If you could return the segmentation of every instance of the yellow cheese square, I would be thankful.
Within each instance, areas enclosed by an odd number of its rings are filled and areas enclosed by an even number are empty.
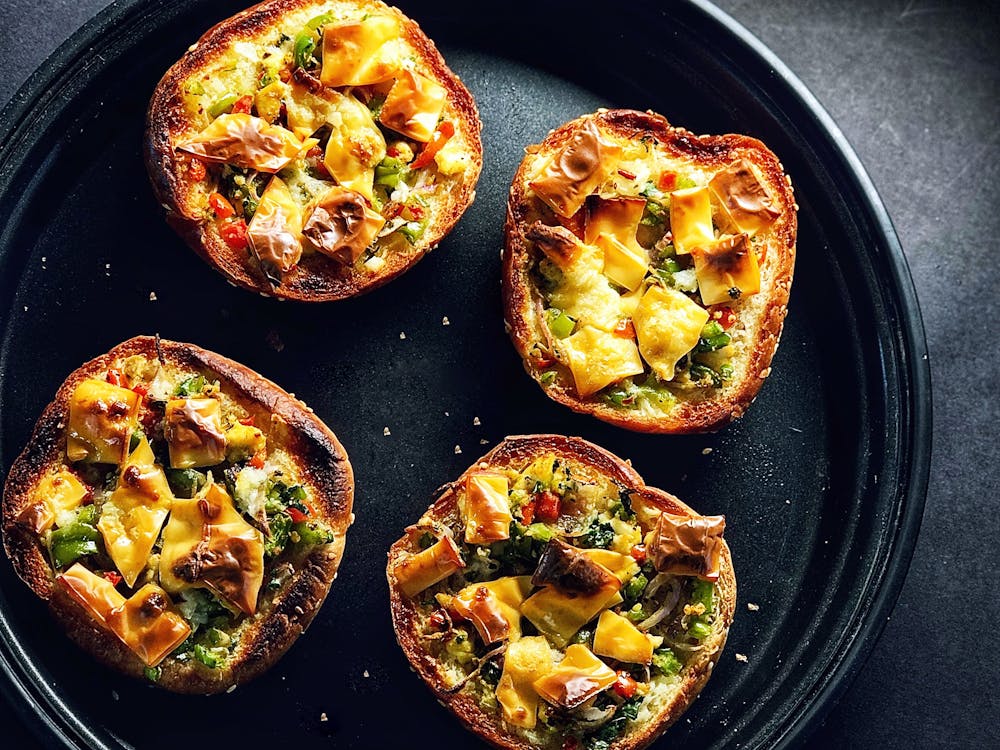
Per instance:
[[[225,459],[225,437],[221,421],[221,403],[215,398],[174,398],[167,402],[164,415],[164,434],[168,443],[171,467],[183,469],[216,465]]]
[[[542,164],[529,184],[537,196],[562,217],[572,217],[583,205],[588,195],[598,188],[616,166],[621,155],[621,147],[608,139],[599,129],[593,119],[587,119],[560,150]]]
[[[630,663],[647,664],[651,661],[654,649],[662,643],[663,637],[651,636],[641,631],[628,619],[609,610],[605,610],[600,616],[594,637],[593,646],[594,653],[620,661]]]
[[[473,472],[468,475],[466,482],[466,490],[460,504],[461,513],[465,527],[465,542],[472,544],[483,545],[509,538],[509,529],[512,519],[508,498],[508,480],[506,476],[495,472]]]
[[[635,239],[637,229],[645,208],[646,202],[644,198],[603,198],[593,195],[588,197],[586,204],[586,216],[584,234],[584,242],[591,244],[595,243],[600,235],[605,234],[612,236],[627,247],[632,247],[636,244]]]
[[[119,464],[126,456],[131,436],[138,423],[139,395],[130,390],[101,380],[90,378],[80,382],[74,390],[70,398],[66,449],[68,460],[76,462]]]
[[[337,116],[331,117],[331,130],[324,157],[324,164],[331,175],[339,184],[362,194],[371,202],[373,198],[374,169],[386,156],[386,145],[384,137],[373,120],[370,110],[352,96],[344,96],[337,100]]]
[[[301,231],[302,227],[302,211],[294,199],[286,183],[277,176],[273,176],[269,182],[248,227],[248,238],[256,256],[264,265],[284,273],[292,269],[301,259],[302,249]]]
[[[743,296],[759,293],[760,287],[760,274],[757,258],[746,234],[721,238],[717,241],[692,249],[700,295],[704,304],[709,305],[731,302]]]
[[[661,380],[668,381],[674,378],[676,363],[697,345],[702,329],[709,319],[709,312],[680,291],[652,285],[644,295],[634,313],[633,322],[642,356]]]
[[[616,673],[589,650],[584,644],[573,644],[567,648],[563,659],[551,672],[534,682],[534,686],[539,695],[552,704],[571,709],[580,705],[598,693],[614,684],[617,679]]]
[[[73,510],[79,507],[90,492],[76,475],[65,469],[60,469],[54,473],[45,475],[36,486],[32,493],[32,503],[24,508],[18,515],[18,522],[31,528],[36,534],[40,534],[50,528],[55,522],[57,514]]]
[[[553,670],[553,653],[544,636],[529,636],[512,643],[508,647],[504,657],[504,668],[496,690],[496,697],[502,707],[504,719],[513,725],[527,729],[533,729],[537,721],[537,710],[539,697],[532,684]]]
[[[592,594],[582,595],[571,595],[562,592],[554,586],[546,586],[523,602],[521,612],[539,631],[547,636],[558,646],[565,646],[576,632],[607,606],[611,606],[618,593],[621,583],[615,578],[602,586],[599,590]]]
[[[401,50],[393,42],[400,34],[399,24],[394,17],[381,14],[372,14],[359,21],[325,25],[323,31],[322,64],[320,79],[325,86],[332,87],[367,85],[380,82],[392,77],[399,65]]]
[[[643,366],[635,341],[602,331],[591,326],[584,326],[573,335],[559,341],[557,345],[572,373],[577,391],[581,397],[589,396],[610,384],[629,376],[643,373]]]
[[[393,568],[393,574],[400,588],[406,596],[412,597],[445,578],[465,566],[458,547],[450,537],[444,536],[432,546],[420,552],[403,557]]]
[[[615,237],[607,234],[600,234],[596,241],[596,245],[604,251],[604,275],[620,286],[632,291],[639,287],[646,273],[649,261],[648,256],[643,248],[634,242],[634,247],[628,247]]]
[[[688,254],[693,246],[712,241],[714,237],[711,209],[711,201],[708,188],[701,186],[670,192],[670,222],[675,250],[679,254]]]
[[[425,143],[431,139],[437,127],[438,121],[447,99],[447,89],[431,79],[411,71],[404,70],[399,75],[389,92],[381,109],[380,120],[382,124],[419,142]]]
[[[640,566],[630,555],[618,553],[612,550],[594,548],[583,550],[590,559],[606,568],[616,575],[623,584],[640,572]]]

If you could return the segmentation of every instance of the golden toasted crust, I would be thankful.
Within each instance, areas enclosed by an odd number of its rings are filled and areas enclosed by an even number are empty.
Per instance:
[[[327,595],[343,554],[347,528],[353,520],[354,475],[345,450],[336,437],[306,405],[245,366],[197,346],[144,336],[129,340],[78,368],[67,378],[41,416],[25,449],[13,464],[4,487],[2,514],[3,545],[18,575],[40,598],[47,600],[54,616],[63,624],[71,638],[104,663],[134,677],[143,677],[144,665],[116,636],[97,625],[93,618],[59,586],[54,586],[54,574],[38,536],[16,522],[19,512],[31,502],[31,490],[54,463],[62,466],[65,455],[65,431],[70,395],[81,381],[104,372],[116,361],[136,354],[175,365],[218,380],[224,393],[256,416],[277,415],[287,426],[278,437],[273,431],[268,440],[277,439],[295,462],[304,483],[311,487],[318,518],[330,527],[336,539],[330,544],[316,548],[296,564],[292,575],[272,598],[264,598],[224,668],[208,669],[193,659],[183,663],[166,659],[158,684],[172,691],[187,693],[215,693],[252,679],[273,665],[310,623]]]
[[[474,199],[475,188],[482,165],[481,123],[474,99],[434,45],[414,21],[377,0],[267,0],[225,20],[208,30],[177,63],[166,72],[154,91],[147,114],[144,151],[147,170],[155,194],[166,213],[167,222],[207,262],[236,285],[269,296],[301,301],[330,301],[356,296],[381,286],[409,269],[446,236]],[[352,6],[367,12],[389,13],[399,18],[404,40],[417,52],[417,71],[437,81],[449,91],[445,111],[469,146],[469,162],[459,183],[440,199],[445,203],[435,222],[428,225],[418,242],[407,250],[388,253],[385,266],[375,273],[349,269],[320,253],[311,254],[283,276],[281,286],[273,286],[247,250],[233,250],[204,219],[204,200],[198,197],[188,173],[188,159],[177,152],[175,145],[202,129],[189,120],[182,102],[182,86],[191,76],[214,65],[237,41],[253,42],[265,38],[285,15],[313,7],[315,14],[332,5]]]
[[[671,494],[646,485],[630,464],[607,451],[580,438],[557,435],[527,435],[508,437],[478,461],[457,480],[443,487],[438,497],[422,518],[440,522],[458,515],[456,488],[463,486],[467,475],[485,464],[489,467],[524,466],[537,457],[553,453],[587,465],[622,486],[633,490],[648,504],[675,515],[694,516],[699,514]],[[535,747],[524,738],[507,730],[498,711],[484,712],[474,696],[464,691],[450,692],[444,675],[438,663],[421,645],[418,614],[415,600],[403,594],[393,572],[396,562],[408,551],[409,539],[405,535],[390,547],[387,569],[393,625],[399,643],[414,669],[431,689],[440,703],[448,708],[472,731],[495,746],[512,750],[528,750]],[[729,546],[723,541],[720,576],[716,584],[719,601],[719,616],[714,630],[697,657],[686,666],[685,676],[674,697],[660,708],[652,720],[640,726],[633,722],[628,733],[612,744],[613,750],[631,750],[645,747],[655,739],[686,710],[708,680],[725,644],[735,611],[736,581]]]
[[[679,396],[678,402],[668,413],[643,415],[591,399],[581,399],[574,389],[557,381],[545,386],[540,381],[543,370],[532,363],[528,351],[543,334],[538,329],[543,324],[534,310],[541,300],[529,273],[535,252],[527,238],[528,217],[536,200],[529,192],[528,158],[522,163],[512,182],[507,209],[503,263],[503,296],[506,326],[526,369],[552,399],[580,413],[586,413],[626,429],[652,433],[688,433],[712,431],[741,416],[757,394],[770,369],[785,317],[794,268],[797,226],[796,210],[791,184],[776,156],[759,140],[743,135],[697,135],[672,125],[660,114],[630,110],[605,110],[570,121],[550,133],[536,149],[546,154],[560,150],[587,120],[595,120],[601,130],[620,140],[634,140],[651,135],[675,158],[704,169],[720,169],[744,158],[757,167],[782,214],[767,231],[767,252],[761,264],[761,276],[771,280],[766,288],[732,306],[738,317],[741,309],[749,311],[754,331],[751,345],[746,347],[744,377],[734,379],[709,398]]]

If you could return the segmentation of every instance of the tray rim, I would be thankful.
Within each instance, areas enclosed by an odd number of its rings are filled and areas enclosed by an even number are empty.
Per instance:
[[[830,669],[780,725],[772,747],[783,748],[801,746],[852,683],[871,654],[901,593],[919,534],[926,499],[932,449],[932,386],[926,337],[915,286],[904,253],[888,211],[856,152],[835,121],[801,79],[772,51],[747,28],[707,0],[679,0],[707,22],[726,32],[738,52],[765,64],[773,77],[766,86],[782,88],[811,120],[826,142],[828,155],[850,181],[841,189],[854,192],[867,214],[863,217],[884,245],[882,261],[891,275],[883,281],[900,314],[896,326],[899,337],[893,350],[904,386],[900,391],[900,419],[907,442],[900,454],[900,476],[905,480],[887,536],[886,558],[870,567],[875,593],[856,626],[840,633],[846,644],[834,657]],[[148,11],[149,0],[114,0],[75,31],[41,63],[0,111],[0,194],[6,191],[13,177],[10,161],[16,162],[27,127],[54,103],[59,110],[58,93],[76,78],[87,73],[88,61],[100,56],[97,47],[123,34]],[[67,709],[54,687],[46,686],[14,636],[4,612],[0,608],[0,695],[35,737],[46,746],[75,748],[106,747],[102,739]],[[156,14],[162,14],[191,0],[157,1]],[[0,275],[8,279],[9,256],[0,252]],[[7,228],[0,227],[0,242]]]

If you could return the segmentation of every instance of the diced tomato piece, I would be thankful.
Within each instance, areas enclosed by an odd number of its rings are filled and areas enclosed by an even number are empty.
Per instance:
[[[618,174],[626,179],[631,180],[636,180],[636,175],[629,171],[622,169],[618,169],[617,172]]]
[[[250,114],[252,110],[254,99],[252,95],[245,95],[236,100],[231,110],[232,113]]]
[[[324,157],[324,150],[317,145],[312,147],[306,152],[306,156],[310,158],[318,159]]]
[[[118,386],[122,386],[122,377],[121,373],[117,370],[112,368],[108,370],[106,377],[107,382],[113,385]]]
[[[287,510],[293,522],[298,523],[307,520],[307,515],[303,513],[294,507],[289,507]]]
[[[536,500],[531,500],[521,506],[521,520],[522,524],[527,525],[531,524],[534,519],[536,511]]]
[[[410,169],[418,169],[428,165],[449,139],[455,135],[455,125],[449,121],[444,121],[438,125],[438,127],[431,139],[424,147],[422,151],[410,165]]]
[[[244,419],[239,419],[239,423],[245,426],[254,426],[255,424],[253,415],[249,417]]]
[[[218,219],[227,219],[235,214],[235,210],[232,205],[221,193],[213,192],[209,197],[209,206]]]
[[[148,393],[148,387],[143,384],[137,384],[130,389],[142,398],[146,397]]]
[[[262,450],[260,450],[251,458],[249,462],[252,467],[259,469],[263,468],[265,462],[266,456],[265,452]]]
[[[637,689],[637,683],[626,671],[619,671],[617,674],[617,679],[612,688],[615,693],[621,697],[627,699],[633,697]]]
[[[657,187],[662,191],[667,191],[672,190],[676,187],[677,175],[671,172],[663,172],[659,177],[657,181]]]
[[[225,223],[219,229],[220,234],[225,242],[234,250],[246,250],[249,244],[246,222],[242,219],[236,219]]]
[[[114,585],[116,586],[124,579],[121,575],[114,571],[107,571],[103,573],[103,577]]]
[[[721,326],[725,329],[731,328],[735,320],[735,315],[730,307],[723,307],[716,310],[719,314],[718,321]]]
[[[630,551],[630,556],[640,564],[644,562],[647,557],[647,553],[645,545],[639,544],[641,545],[634,545]]]
[[[203,162],[195,158],[191,158],[188,170],[190,177],[195,181],[200,181],[205,179],[207,175],[207,171]]]
[[[418,221],[422,219],[425,213],[424,209],[418,205],[408,205],[407,209],[413,220]]]
[[[536,514],[539,519],[546,522],[554,522],[559,519],[560,511],[560,497],[550,490],[547,490],[536,496]]]
[[[635,338],[636,334],[632,320],[629,317],[620,321],[614,330],[614,334],[619,337],[626,338]]]
[[[758,256],[758,263],[763,264],[766,258],[768,246],[767,243],[762,243],[760,247],[760,252]]]
[[[390,202],[385,207],[382,212],[386,220],[390,220],[400,215],[405,207],[404,204],[396,202]]]

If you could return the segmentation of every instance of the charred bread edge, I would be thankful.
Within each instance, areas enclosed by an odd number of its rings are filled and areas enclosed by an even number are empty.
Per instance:
[[[387,8],[400,19],[405,39],[420,55],[423,63],[449,92],[449,101],[459,114],[457,126],[462,130],[471,149],[472,160],[457,190],[450,193],[447,199],[452,208],[426,231],[419,244],[406,254],[389,254],[384,268],[376,274],[360,276],[355,272],[343,277],[335,260],[323,258],[314,260],[333,273],[306,272],[301,266],[287,275],[280,288],[273,287],[246,251],[232,251],[220,237],[206,233],[198,216],[187,212],[191,192],[188,182],[180,177],[181,167],[171,139],[187,130],[187,119],[178,100],[180,86],[191,75],[220,56],[232,39],[245,39],[264,32],[285,13],[321,4],[321,0],[267,0],[219,22],[211,28],[166,72],[154,91],[148,110],[144,144],[144,158],[154,194],[166,213],[167,222],[199,256],[235,285],[264,295],[299,301],[330,301],[360,295],[387,283],[407,270],[441,241],[449,233],[475,197],[475,188],[482,165],[481,123],[475,102],[456,74],[451,70],[431,39],[410,19],[394,8]],[[385,11],[387,6],[375,0],[354,0],[357,7]]]
[[[630,464],[596,445],[580,438],[557,435],[522,435],[508,437],[477,461],[456,480],[444,486],[426,514],[437,520],[457,512],[457,490],[469,473],[485,463],[491,466],[520,464],[545,453],[553,452],[587,464],[615,481],[638,492],[645,501],[671,514],[694,516],[699,514],[668,492],[647,486]],[[533,746],[505,730],[500,717],[483,711],[474,697],[464,692],[448,693],[435,659],[422,648],[417,633],[417,607],[398,588],[392,571],[395,563],[406,549],[408,540],[405,535],[393,544],[389,551],[387,571],[393,624],[397,639],[412,667],[432,690],[439,703],[450,709],[469,729],[498,747],[513,750],[527,750]],[[699,657],[689,664],[687,674],[678,692],[656,717],[638,732],[627,735],[613,744],[614,750],[631,750],[645,747],[654,740],[688,708],[708,680],[724,646],[735,610],[736,582],[729,546],[723,541],[720,576],[717,582],[719,601],[719,623]]]
[[[674,127],[662,116],[650,111],[645,113],[632,110],[606,110],[572,120],[548,134],[540,146],[547,150],[555,150],[567,143],[579,126],[590,118],[626,139],[652,133],[673,155],[705,167],[722,166],[740,157],[746,157],[761,170],[769,188],[780,202],[782,213],[770,230],[766,263],[776,268],[774,283],[747,366],[747,374],[734,393],[723,398],[689,402],[679,401],[668,418],[643,418],[595,401],[585,401],[557,385],[541,386],[539,373],[530,366],[528,353],[533,342],[532,333],[524,312],[534,301],[532,285],[528,275],[531,256],[525,234],[526,194],[526,161],[520,165],[511,187],[504,230],[505,242],[503,257],[503,296],[506,327],[526,370],[550,398],[580,413],[589,414],[614,425],[640,432],[661,433],[689,433],[713,431],[741,416],[757,394],[764,380],[770,373],[770,363],[777,347],[786,313],[793,273],[797,224],[795,201],[790,182],[776,156],[759,140],[743,135],[696,135],[682,128]]]
[[[53,462],[63,462],[69,397],[78,383],[107,369],[115,359],[138,354],[155,359],[160,351],[164,360],[218,377],[226,391],[233,393],[239,401],[250,401],[285,420],[290,427],[288,448],[300,469],[317,491],[315,503],[322,519],[335,532],[335,542],[312,551],[296,569],[285,590],[273,600],[270,610],[246,629],[226,668],[212,670],[166,661],[158,684],[179,693],[212,693],[252,679],[274,664],[311,622],[326,596],[343,555],[346,531],[353,519],[354,474],[344,448],[326,425],[304,404],[267,379],[235,361],[193,345],[141,336],[123,342],[105,354],[90,360],[68,376],[39,419],[26,447],[14,462],[5,483],[2,512],[4,547],[18,575],[38,596],[49,602],[50,609],[73,640],[105,664],[137,678],[143,675],[144,664],[113,635],[96,624],[88,613],[54,583],[52,570],[36,536],[16,523],[17,515],[30,500],[30,491]]]

